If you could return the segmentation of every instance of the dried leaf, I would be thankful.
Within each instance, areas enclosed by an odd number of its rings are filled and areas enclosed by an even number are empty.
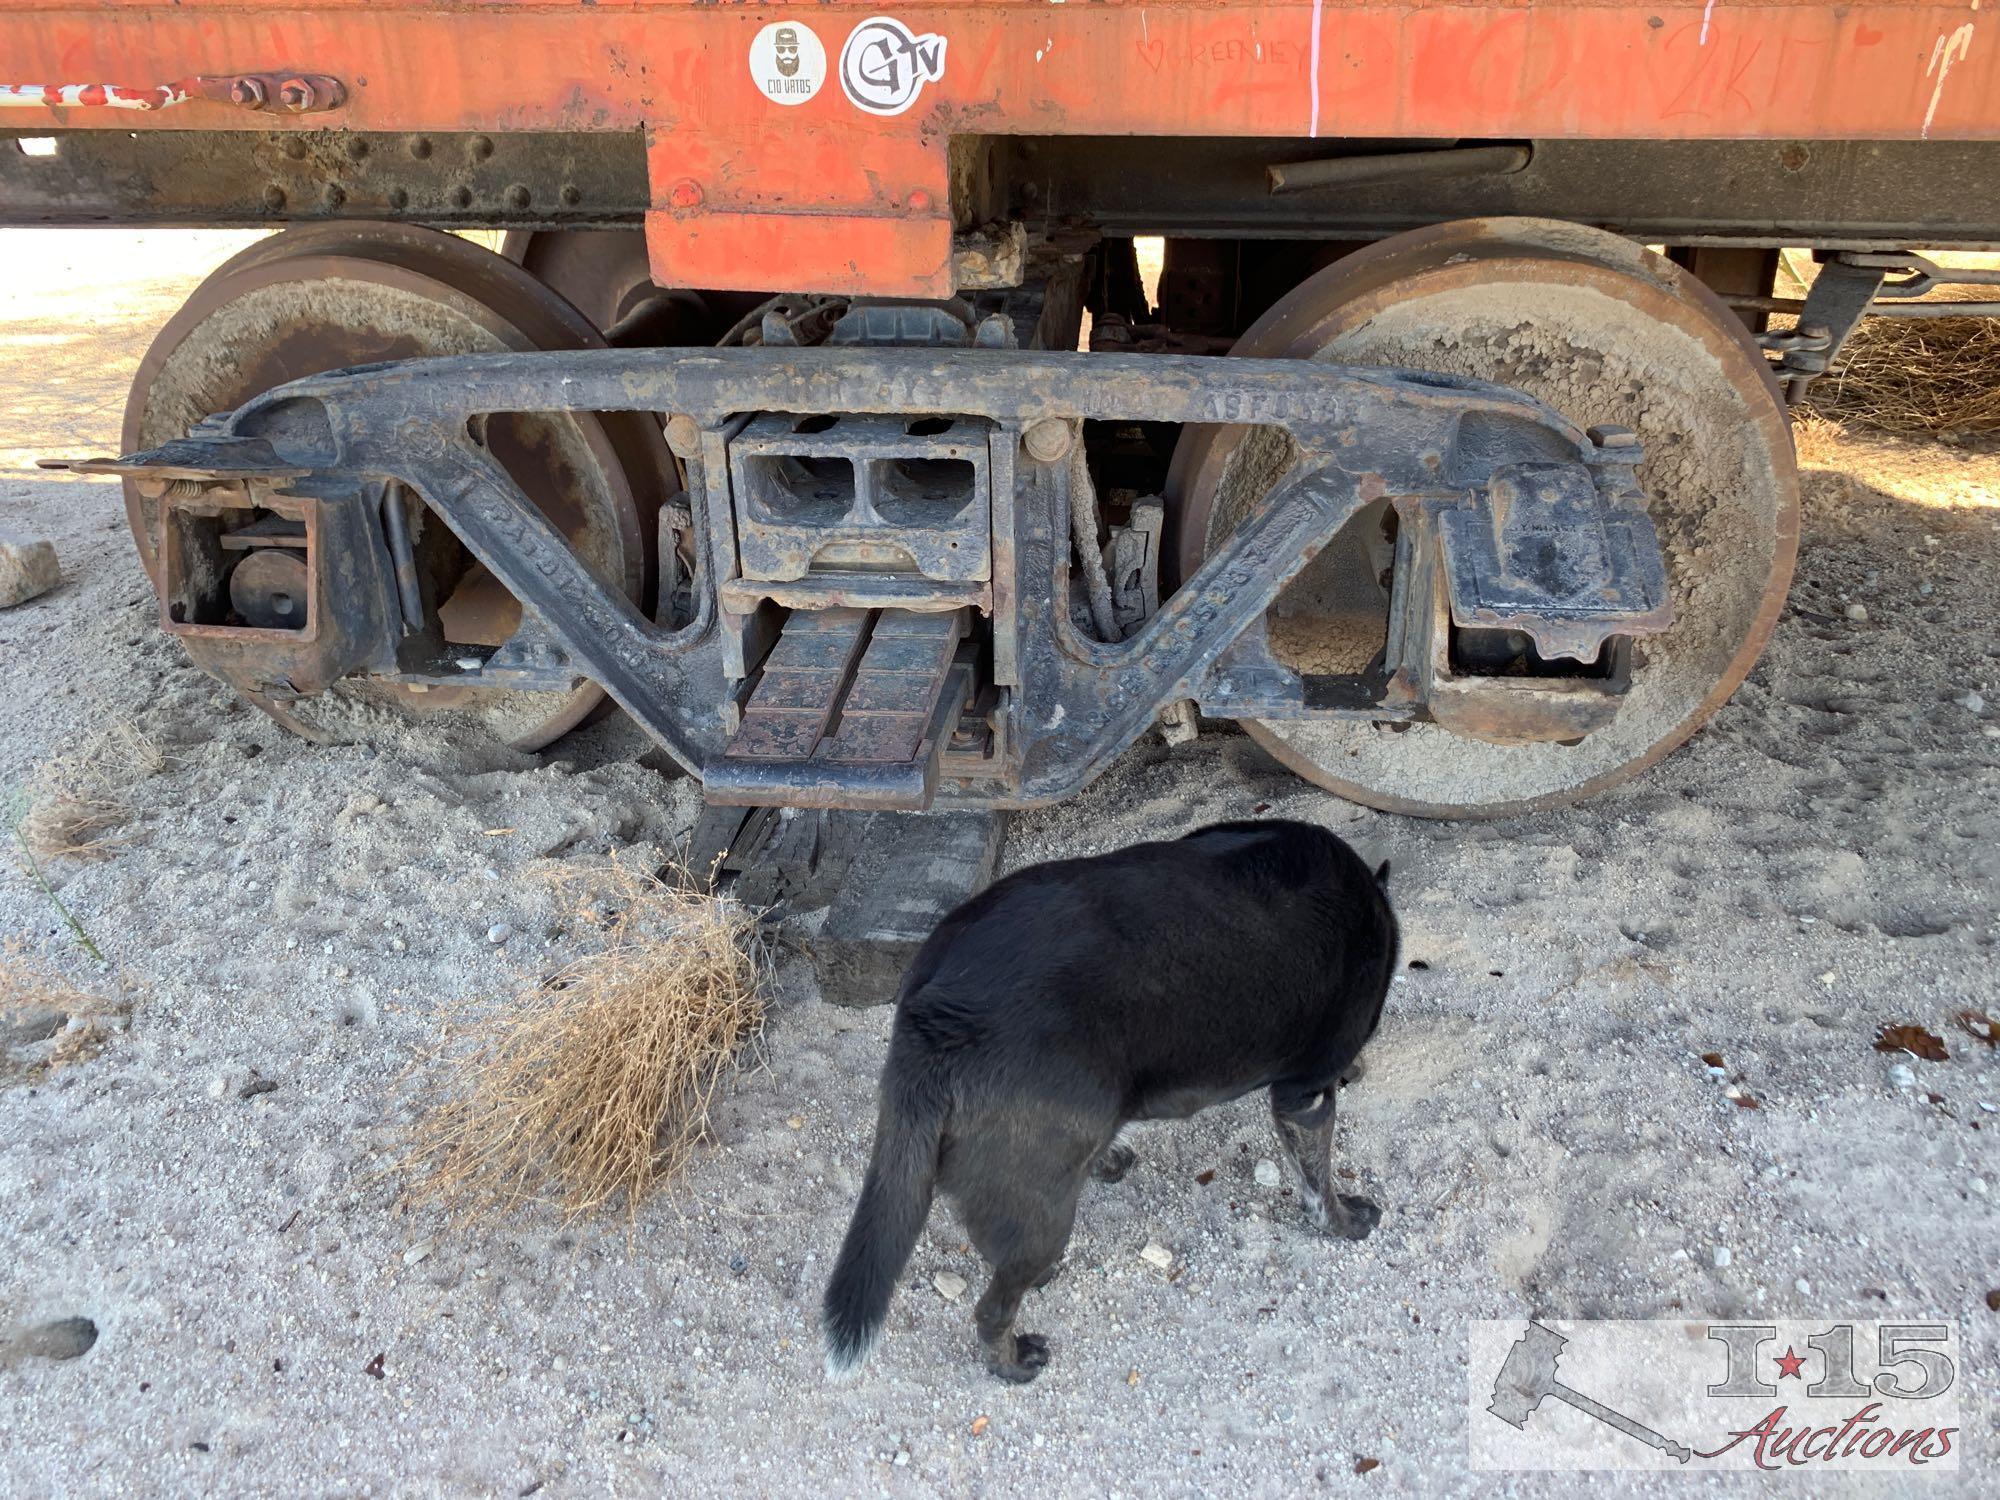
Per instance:
[[[2000,1044],[2000,1022],[1996,1022],[1993,1017],[1980,1012],[1966,1010],[1959,1013],[1956,1018],[1957,1025],[1969,1035],[1991,1047]]]
[[[1760,1102],[1754,1097],[1746,1093],[1739,1092],[1730,1096],[1734,1104],[1740,1109],[1754,1110],[1760,1108]]]
[[[1359,1474],[1364,1474],[1381,1467],[1381,1461],[1373,1457],[1357,1457],[1354,1466],[1354,1473]]]
[[[973,1419],[970,1429],[971,1435],[975,1437],[982,1436],[987,1430],[990,1424],[990,1416],[982,1414]]]
[[[1949,1058],[1942,1039],[1919,1025],[1908,1023],[1884,1023],[1874,1044],[1875,1050],[1887,1053],[1906,1051],[1924,1060],[1943,1061]]]
[[[1216,1173],[1215,1169],[1206,1169],[1196,1174],[1195,1180],[1198,1185],[1207,1185],[1215,1179]]]
[[[1723,1056],[1716,1052],[1706,1052],[1701,1055],[1701,1059],[1709,1068],[1721,1068],[1725,1066]]]
[[[385,1353],[379,1352],[363,1367],[363,1373],[379,1381],[385,1379]]]
[[[1985,1296],[1986,1304],[1991,1311],[2000,1312],[2000,1289],[1988,1290]]]

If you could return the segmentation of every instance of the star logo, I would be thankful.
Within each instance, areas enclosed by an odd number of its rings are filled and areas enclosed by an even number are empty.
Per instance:
[[[1805,1361],[1804,1357],[1796,1355],[1792,1347],[1788,1345],[1786,1352],[1776,1360],[1781,1378],[1801,1378],[1801,1369]]]

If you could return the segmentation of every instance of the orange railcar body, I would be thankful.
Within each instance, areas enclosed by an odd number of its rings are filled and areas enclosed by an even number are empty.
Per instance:
[[[93,6],[0,0],[0,80],[14,94],[4,124],[55,128],[645,131],[649,158],[649,252],[661,283],[725,288],[795,286],[884,295],[942,296],[952,289],[952,138],[1010,134],[1391,138],[2000,138],[2000,14],[1982,15],[1978,0],[1944,3],[1694,0],[1649,5],[1610,0],[1269,0],[1265,3],[996,0],[901,6],[875,0],[746,7],[608,0],[318,0],[307,7],[222,0],[125,0]],[[289,117],[162,86],[184,79],[295,72],[338,78],[345,91],[339,106]],[[129,108],[102,108],[92,85],[133,90]]]

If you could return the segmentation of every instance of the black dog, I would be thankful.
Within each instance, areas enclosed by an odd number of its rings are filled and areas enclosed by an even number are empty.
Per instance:
[[[828,1373],[845,1374],[863,1362],[883,1326],[890,1297],[940,1189],[957,1204],[971,1240],[995,1271],[974,1315],[990,1370],[1008,1381],[1031,1381],[1048,1361],[1046,1341],[1012,1329],[1023,1294],[1050,1278],[1067,1244],[1085,1176],[1117,1181],[1133,1159],[1117,1135],[1128,1121],[1187,1117],[1206,1107],[1267,1087],[1278,1133],[1315,1225],[1351,1240],[1366,1237],[1381,1215],[1374,1203],[1335,1193],[1330,1158],[1337,1081],[1376,1029],[1397,959],[1399,931],[1385,892],[1387,865],[1373,872],[1333,833],[1297,822],[1222,823],[1175,841],[1028,868],[999,882],[946,917],[919,952],[903,981],[882,1085],[877,1133],[865,1183],[823,1302]]]

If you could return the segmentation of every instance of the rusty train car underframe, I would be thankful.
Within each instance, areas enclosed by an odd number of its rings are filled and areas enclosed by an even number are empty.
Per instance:
[[[2000,64],[1971,5],[1200,4],[695,6],[139,3],[107,9],[0,0],[0,223],[291,226],[218,270],[148,354],[127,415],[124,458],[76,465],[120,477],[166,627],[209,669],[302,733],[339,733],[314,706],[349,692],[469,718],[521,746],[545,745],[610,695],[724,802],[830,806],[1030,805],[1070,795],[1155,722],[1190,733],[1197,714],[1239,721],[1284,763],[1341,794],[1415,814],[1487,814],[1560,804],[1627,777],[1690,735],[1747,673],[1778,615],[1797,543],[1796,484],[1785,415],[1863,315],[1935,316],[1934,285],[1966,289],[1949,315],[1991,315],[1990,273],[1940,268],[1923,248],[2000,248]],[[1775,295],[1776,252],[1800,245],[1820,263],[1803,299]],[[1165,269],[1149,294],[1131,251],[1135,235],[1164,240]],[[438,232],[508,229],[505,257]]]

